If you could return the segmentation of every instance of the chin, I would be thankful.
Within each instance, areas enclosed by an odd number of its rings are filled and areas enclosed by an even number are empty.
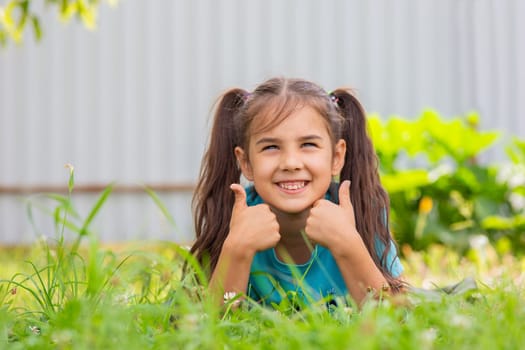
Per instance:
[[[282,207],[276,206],[278,207],[273,207],[275,210],[281,213],[289,215],[300,215],[310,211],[312,205],[307,205],[309,206],[298,206]]]

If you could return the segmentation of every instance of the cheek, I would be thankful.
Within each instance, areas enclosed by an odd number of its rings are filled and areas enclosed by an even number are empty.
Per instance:
[[[265,178],[269,177],[273,173],[271,163],[267,162],[258,161],[253,163],[253,169],[252,173],[255,178]]]
[[[250,173],[252,178],[249,180],[254,182],[258,179],[264,178],[267,177],[270,172],[270,165],[267,160],[263,159],[262,160],[260,155],[251,155],[249,165]]]
[[[311,170],[313,172],[321,179],[329,182],[332,180],[333,172],[333,163],[331,157],[325,157],[327,158],[319,159],[315,162],[310,164]]]

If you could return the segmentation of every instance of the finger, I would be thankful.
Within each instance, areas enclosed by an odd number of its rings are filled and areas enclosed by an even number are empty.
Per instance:
[[[352,206],[350,196],[350,184],[351,184],[349,180],[345,180],[340,184],[339,191],[339,205],[346,208]]]
[[[230,189],[234,192],[235,198],[234,208],[243,208],[247,207],[246,198],[246,193],[244,187],[239,184],[235,183],[230,186]]]

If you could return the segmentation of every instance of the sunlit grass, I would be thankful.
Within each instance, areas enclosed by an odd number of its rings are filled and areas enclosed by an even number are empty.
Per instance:
[[[74,184],[71,166],[68,196],[49,196],[58,204],[53,212],[57,238],[40,241],[29,247],[0,248],[0,349],[15,349],[225,349],[323,349],[428,349],[449,348],[516,349],[525,344],[525,310],[524,283],[525,259],[499,253],[488,243],[480,245],[463,256],[443,246],[431,246],[427,252],[414,252],[407,246],[401,247],[405,269],[404,277],[411,286],[411,291],[400,296],[369,300],[360,308],[350,301],[329,306],[322,302],[301,308],[286,299],[279,305],[265,308],[247,299],[237,309],[230,303],[222,307],[213,304],[206,294],[206,278],[187,249],[172,242],[139,242],[108,246],[101,245],[90,230],[90,224],[105,202],[112,187],[103,192],[85,219],[79,216],[71,205],[70,197]],[[470,278],[476,281],[477,289],[468,288],[455,294],[429,292],[465,279]],[[64,231],[73,235],[72,242],[63,240]],[[192,273],[182,274],[184,263]]]
[[[149,242],[107,247],[98,245],[81,247],[79,253],[86,265],[77,264],[77,274],[72,274],[70,270],[58,271],[61,284],[78,283],[77,294],[67,293],[54,301],[54,309],[45,311],[28,291],[18,287],[13,294],[14,286],[4,281],[20,272],[30,274],[33,269],[29,261],[46,277],[48,262],[42,245],[29,248],[2,249],[0,275],[4,282],[0,285],[0,342],[13,349],[82,349],[92,348],[119,349],[210,348],[334,348],[385,349],[480,348],[517,348],[525,339],[522,330],[525,325],[525,302],[523,296],[524,260],[510,256],[497,256],[489,246],[485,248],[485,261],[465,258],[441,246],[434,246],[427,253],[413,252],[405,248],[405,278],[416,287],[430,288],[456,282],[470,275],[478,281],[478,290],[458,295],[447,295],[438,300],[396,298],[369,302],[360,310],[354,306],[342,305],[329,310],[322,304],[301,310],[285,308],[263,308],[247,302],[239,309],[218,310],[206,301],[200,288],[190,280],[181,280],[181,268],[183,260],[178,245],[164,242]],[[88,288],[90,258],[100,263],[92,272],[104,287],[90,294]],[[51,255],[56,257],[55,247],[50,245]]]

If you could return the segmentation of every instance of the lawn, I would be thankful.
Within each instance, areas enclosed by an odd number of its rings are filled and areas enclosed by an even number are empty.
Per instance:
[[[221,307],[212,304],[206,296],[206,279],[187,249],[171,242],[131,242],[117,246],[102,246],[89,230],[90,224],[111,191],[108,186],[85,219],[78,216],[68,197],[52,196],[58,203],[54,213],[59,238],[39,241],[28,247],[0,248],[0,349],[7,349],[209,349],[310,349],[328,348],[387,349],[518,349],[525,345],[525,258],[512,256],[508,250],[496,250],[486,239],[462,256],[454,250],[441,245],[431,245],[423,252],[412,251],[408,244],[401,247],[405,278],[412,286],[410,291],[402,295],[369,300],[359,308],[349,300],[330,306],[323,302],[302,308],[291,298],[271,307],[263,307],[246,299],[238,308],[232,307],[235,300]],[[476,282],[477,288],[458,288],[451,295],[438,290],[464,280]],[[164,214],[169,212],[155,195],[150,194]],[[62,234],[64,230],[72,232],[74,240],[65,242]],[[184,263],[192,273],[182,274]],[[69,185],[71,194],[73,182],[72,175]]]
[[[463,121],[440,121],[438,115],[429,110],[413,123],[394,118],[385,124],[377,120],[370,125],[381,162],[382,180],[391,199],[393,231],[401,247],[405,279],[413,286],[409,292],[392,298],[371,299],[359,308],[349,300],[329,306],[322,302],[308,307],[298,307],[293,298],[265,308],[246,300],[238,309],[229,304],[219,309],[206,298],[205,278],[185,249],[171,242],[139,242],[110,247],[98,244],[90,225],[112,190],[112,184],[105,189],[86,217],[75,211],[71,195],[74,185],[73,167],[69,165],[68,196],[46,194],[57,206],[49,211],[54,219],[57,239],[37,242],[31,247],[0,248],[0,349],[227,349],[306,349],[310,348],[405,349],[519,349],[525,344],[525,260],[523,256],[525,209],[510,200],[525,197],[525,185],[522,181],[525,161],[525,142],[515,139],[508,150],[511,168],[480,164],[475,161],[480,152],[495,140],[495,134],[476,131],[477,119],[470,116]],[[425,168],[408,169],[398,168],[397,158],[406,156],[425,155],[428,161]],[[451,295],[439,290],[465,280],[476,283],[477,288],[458,288]],[[170,223],[175,223],[169,211],[154,192],[145,189]],[[194,273],[182,276],[182,267],[185,262]],[[455,165],[455,171],[442,171],[452,160]],[[60,238],[65,231],[73,241],[66,243]],[[505,176],[500,175],[506,168],[514,170]],[[404,137],[398,138],[402,128]]]
[[[93,240],[79,248],[59,242],[39,242],[32,247],[2,248],[0,258],[0,342],[2,349],[131,349],[284,348],[302,349],[315,348],[402,349],[456,349],[473,348],[496,349],[517,349],[525,345],[525,300],[524,296],[525,260],[508,255],[500,256],[488,244],[464,258],[442,246],[433,246],[425,253],[411,251],[407,246],[403,248],[406,279],[415,287],[430,289],[455,283],[466,277],[473,277],[479,288],[452,295],[441,293],[428,297],[412,292],[400,297],[369,301],[360,309],[351,303],[328,307],[322,303],[298,310],[289,301],[267,309],[247,301],[237,310],[228,306],[220,309],[210,304],[194,278],[181,279],[181,266],[187,255],[186,250],[168,242],[136,242],[117,247],[102,246]]]

